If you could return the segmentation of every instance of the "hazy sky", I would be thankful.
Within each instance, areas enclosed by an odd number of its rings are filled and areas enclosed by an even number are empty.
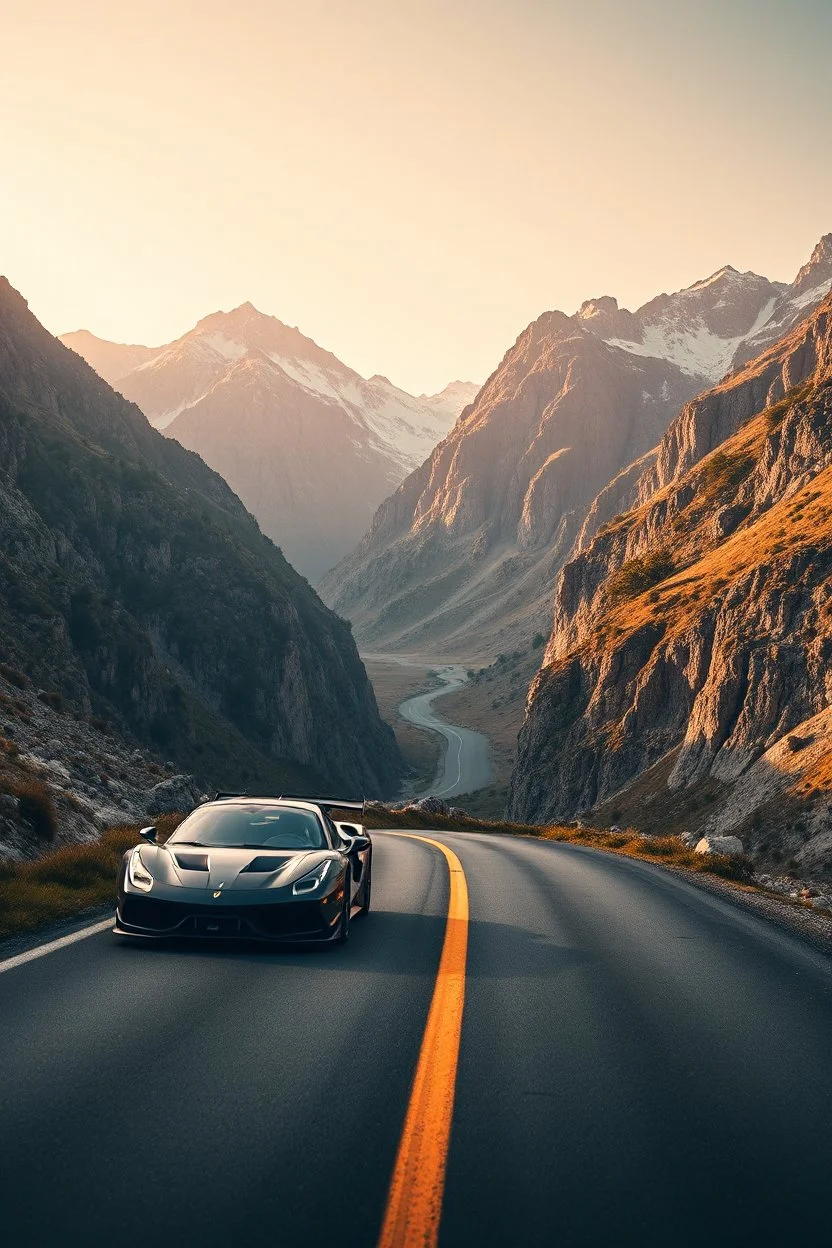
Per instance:
[[[790,280],[821,234],[832,229],[832,0],[241,0],[107,0],[0,0],[3,76],[0,98],[0,267],[54,333],[84,326],[105,337],[156,345],[179,335],[206,313],[248,301],[300,328],[365,374],[381,371],[411,390],[435,390],[454,377],[483,380],[526,324],[548,307],[572,311],[586,298],[610,292],[629,307],[705,276],[727,262]]]

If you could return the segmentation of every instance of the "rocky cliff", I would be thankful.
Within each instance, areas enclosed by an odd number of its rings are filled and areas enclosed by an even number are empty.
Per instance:
[[[563,571],[556,597],[554,628],[541,670],[531,689],[510,798],[510,814],[519,819],[561,818],[592,809],[646,826],[674,824],[706,831],[740,831],[753,851],[777,861],[789,855],[798,866],[832,870],[832,826],[828,819],[832,748],[829,726],[832,577],[832,298],[827,298],[810,317],[762,355],[683,408],[635,488],[639,505],[603,526]]]
[[[0,297],[0,659],[75,721],[104,723],[117,741],[132,743],[216,785],[319,783],[370,793],[390,791],[399,770],[392,733],[381,721],[348,625],[330,612],[266,537],[227,485],[196,455],[153,430],[137,407],[121,398],[78,357],[48,334],[30,313],[24,300],[2,279]],[[0,706],[0,735],[13,740],[15,716],[23,715],[8,693]]]
[[[699,387],[672,363],[637,356],[605,343],[573,318],[554,311],[541,316],[520,337],[471,405],[432,455],[379,510],[360,548],[322,581],[322,595],[353,622],[360,637],[370,643],[402,647],[431,646],[466,657],[493,654],[511,642],[518,630],[531,636],[548,623],[554,576],[569,552],[595,496],[621,468],[656,444],[673,413]]]

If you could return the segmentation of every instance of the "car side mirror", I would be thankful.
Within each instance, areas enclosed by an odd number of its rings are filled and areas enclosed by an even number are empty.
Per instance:
[[[363,834],[359,834],[351,838],[352,842],[350,848],[352,851],[363,852],[369,849],[371,844],[370,838]]]
[[[140,830],[139,835],[147,841],[154,844],[156,843],[157,831],[156,826],[149,826]]]

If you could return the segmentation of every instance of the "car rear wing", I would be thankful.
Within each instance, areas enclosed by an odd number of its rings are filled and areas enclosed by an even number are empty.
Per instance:
[[[213,800],[220,800],[232,798],[270,798],[274,800],[294,800],[307,802],[328,811],[334,809],[341,809],[361,812],[363,817],[365,806],[365,798],[357,799],[326,798],[296,793],[262,794],[234,791],[217,791]]]
[[[338,809],[357,811],[363,815],[365,808],[365,798],[357,799],[323,798],[298,794],[281,794],[281,798],[307,801],[325,810]]]

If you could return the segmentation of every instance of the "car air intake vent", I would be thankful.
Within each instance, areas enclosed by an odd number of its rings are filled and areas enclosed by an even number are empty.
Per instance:
[[[209,863],[208,856],[203,854],[189,854],[181,853],[176,855],[176,861],[181,868],[192,871],[209,871]]]
[[[254,859],[245,867],[241,873],[269,873],[278,870],[284,863],[285,859],[272,855],[270,856],[259,856]]]

